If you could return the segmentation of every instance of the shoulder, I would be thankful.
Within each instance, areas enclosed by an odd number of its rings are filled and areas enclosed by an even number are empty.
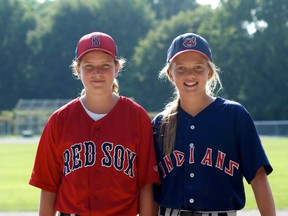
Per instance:
[[[152,125],[154,130],[154,134],[155,133],[159,130],[163,120],[164,111],[163,111],[159,113],[152,119]]]
[[[222,98],[218,97],[215,102],[215,106],[217,106],[219,107],[215,109],[218,111],[216,111],[219,118],[228,119],[232,119],[242,124],[248,124],[248,122],[252,122],[253,121],[252,117],[246,108],[240,103],[235,101]]]
[[[81,104],[78,98],[74,99],[69,102],[56,110],[51,114],[47,121],[45,125],[44,131],[46,131],[46,134],[52,133],[56,133],[57,130],[58,132],[62,130],[64,125],[67,124],[67,120],[69,119],[70,120],[74,118],[74,120],[78,118],[80,116],[78,115],[81,111]]]
[[[119,107],[122,113],[123,111],[131,116],[136,115],[140,117],[141,118],[145,118],[149,119],[149,123],[150,122],[150,118],[147,111],[139,104],[132,99],[124,96],[120,96]]]
[[[237,106],[235,107],[239,106],[243,106],[238,102],[233,100],[225,99],[227,98],[217,97],[215,101],[216,103],[221,104],[228,106]]]
[[[76,98],[59,108],[53,112],[50,118],[53,119],[66,116],[72,113],[79,112],[81,112],[80,111],[82,107],[79,98]]]
[[[80,105],[80,98],[76,98],[72,100],[55,111],[54,113],[60,113],[69,111],[73,109],[79,109],[79,106],[77,105]]]
[[[164,113],[164,111],[163,111],[159,113],[154,116],[152,120],[153,123],[160,122],[162,120]]]
[[[139,109],[143,109],[143,107],[139,104],[132,98],[131,98],[124,96],[120,96],[120,100],[123,105],[124,103],[124,105],[129,107],[130,106],[132,108]]]
[[[135,101],[134,100],[133,98],[129,98],[124,96],[120,96],[120,102],[122,106],[124,106],[129,109],[142,112],[142,111],[146,112],[146,110],[139,104]]]
[[[223,98],[219,97],[217,97],[215,101],[215,105],[219,107],[220,107],[231,110],[247,112],[246,108],[240,103],[236,101]]]

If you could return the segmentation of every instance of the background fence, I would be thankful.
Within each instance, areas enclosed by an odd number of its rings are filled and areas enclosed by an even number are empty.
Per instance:
[[[29,136],[36,135],[40,135],[49,117],[54,111],[62,106],[72,99],[19,99],[13,111],[12,111],[7,114],[0,116],[0,136],[15,135]],[[283,136],[288,137],[288,120],[272,120],[270,121],[254,121],[257,130],[260,136]],[[157,114],[154,112],[148,112],[151,119]]]
[[[288,136],[288,120],[281,120],[276,121],[256,121],[254,122],[257,130],[260,135],[265,136]]]
[[[34,117],[34,121],[21,121],[21,129],[18,127],[15,128],[14,125],[20,125],[14,123],[15,119],[1,119],[0,117],[0,136],[15,135],[25,135],[25,133],[30,132],[32,136],[34,134],[38,135],[41,133],[46,121],[43,121],[43,116],[40,120],[35,119],[35,115]],[[254,122],[257,130],[260,136],[275,136],[282,137],[280,136],[288,137],[288,120],[279,120],[275,121],[256,121]]]

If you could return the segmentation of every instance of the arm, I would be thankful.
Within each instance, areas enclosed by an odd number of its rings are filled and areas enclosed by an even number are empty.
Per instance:
[[[158,216],[159,211],[159,207],[158,203],[154,202],[154,214],[152,215]]]
[[[251,184],[254,194],[258,208],[260,212],[261,216],[276,216],[275,206],[273,197],[272,193],[267,177],[265,170],[262,166],[261,168],[258,169],[258,170],[255,177],[254,178],[251,182]]]
[[[56,211],[54,211],[54,206],[56,198],[56,193],[50,192],[43,190],[41,190],[40,201],[39,212],[39,216],[55,216]]]
[[[154,213],[154,207],[153,190],[153,185],[151,184],[146,184],[143,188],[142,187],[140,191],[139,204],[139,215],[142,216],[152,216]]]

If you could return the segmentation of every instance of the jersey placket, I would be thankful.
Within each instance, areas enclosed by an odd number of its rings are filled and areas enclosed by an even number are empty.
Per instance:
[[[196,134],[197,126],[193,120],[194,119],[190,119],[186,124],[185,135],[185,142],[184,140],[185,146],[185,173],[185,177],[184,188],[186,188],[186,190],[184,190],[184,202],[185,206],[193,206],[196,200],[195,199],[195,194],[193,194],[193,189],[195,186],[195,179],[197,178],[193,164],[194,164],[194,150],[196,142],[195,136]]]
[[[98,179],[100,179],[99,176],[99,158],[97,158],[97,156],[99,157],[100,156],[97,151],[100,148],[97,148],[101,144],[100,141],[101,136],[100,129],[100,125],[95,122],[92,126],[90,132],[90,140],[93,140],[96,146],[96,160],[94,166],[90,167],[89,170],[89,175],[90,195],[90,208],[91,213],[97,211],[97,206],[99,198],[98,191],[99,193],[99,188],[101,188],[101,184],[99,184]]]

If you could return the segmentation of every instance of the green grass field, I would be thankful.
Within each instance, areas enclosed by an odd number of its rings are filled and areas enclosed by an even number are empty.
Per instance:
[[[28,183],[33,165],[37,144],[0,144],[0,169],[1,173],[0,178],[0,211],[36,211],[38,207],[39,195],[40,190],[28,185]],[[288,177],[288,138],[261,138],[265,149],[274,170],[268,178],[272,189],[277,209],[288,209],[288,203],[287,199],[288,195],[288,185],[287,181]],[[245,183],[245,187],[247,198],[247,203],[245,209],[252,209],[256,207],[251,187]]]
[[[265,150],[268,156],[269,160],[273,167],[273,171],[268,177],[273,194],[277,210],[278,209],[288,209],[288,151],[288,138],[261,138]],[[256,204],[254,200],[254,196],[250,185],[245,184],[245,188],[247,200],[246,207],[247,209],[256,208]]]
[[[37,208],[39,197],[39,190],[28,185],[28,183],[33,165],[37,144],[1,144],[0,147],[0,168],[1,172],[0,179],[0,211],[14,211],[18,210],[29,211],[36,210]]]

